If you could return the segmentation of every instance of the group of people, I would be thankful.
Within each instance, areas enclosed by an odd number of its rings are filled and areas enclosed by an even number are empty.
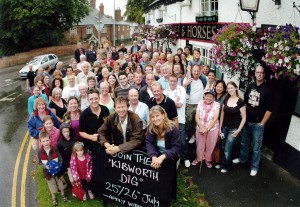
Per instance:
[[[134,149],[145,147],[151,162],[151,167],[157,169],[162,166],[165,159],[174,160],[174,167],[181,160],[186,167],[190,167],[190,155],[188,142],[192,143],[196,138],[196,157],[191,165],[204,161],[209,169],[214,165],[224,173],[229,170],[231,162],[238,163],[244,163],[248,160],[250,141],[253,142],[253,153],[251,163],[251,175],[255,176],[259,167],[260,153],[264,127],[272,112],[272,98],[270,90],[265,81],[265,75],[263,66],[258,66],[255,71],[256,82],[248,87],[243,100],[239,95],[237,85],[233,82],[226,83],[222,80],[216,80],[216,72],[202,62],[200,50],[196,49],[191,52],[189,47],[179,48],[174,56],[169,48],[165,53],[147,46],[143,42],[139,46],[135,40],[132,47],[127,50],[122,43],[118,51],[115,47],[101,48],[95,51],[92,45],[85,54],[80,42],[69,65],[64,70],[60,62],[51,76],[47,70],[39,69],[35,78],[29,73],[27,83],[34,82],[28,86],[32,94],[28,100],[28,130],[33,139],[33,148],[38,150],[39,162],[43,168],[53,200],[53,204],[57,205],[56,193],[60,190],[63,200],[67,201],[64,191],[65,183],[62,174],[66,172],[72,185],[81,185],[85,191],[84,200],[94,198],[94,194],[101,195],[101,189],[94,186],[101,186],[101,177],[97,176],[102,170],[101,158],[103,150],[109,156],[119,152],[126,154]],[[47,164],[51,159],[62,163],[62,172],[54,176],[49,174]],[[242,136],[240,157],[232,161],[231,153],[234,144],[238,136]],[[218,143],[222,144],[223,153],[220,163],[214,160],[213,153]]]

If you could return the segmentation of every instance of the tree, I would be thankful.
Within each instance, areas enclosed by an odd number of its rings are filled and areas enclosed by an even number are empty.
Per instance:
[[[60,43],[63,37],[63,33],[73,26],[79,23],[81,19],[87,15],[89,11],[89,4],[88,0],[69,0],[65,1],[57,0],[33,0],[29,1],[25,0],[0,0],[0,47],[4,55],[14,54],[15,52],[26,51],[35,48],[47,46],[56,45]]]
[[[144,23],[144,19],[143,17],[144,11],[144,9],[151,4],[155,0],[127,0],[126,11],[124,15],[126,16],[128,21],[131,21],[136,22],[140,24]]]

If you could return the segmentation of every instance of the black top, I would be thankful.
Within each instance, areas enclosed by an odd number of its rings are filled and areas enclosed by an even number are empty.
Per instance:
[[[74,144],[77,140],[77,139],[74,135],[72,138],[72,135],[70,140],[67,140],[63,137],[62,137],[59,139],[57,147],[62,158],[63,162],[62,166],[64,170],[70,167],[70,162],[72,151],[73,146]]]
[[[244,102],[240,97],[234,107],[231,107],[227,106],[228,99],[227,97],[224,101],[224,105],[223,107],[224,113],[223,126],[224,126],[231,129],[238,128],[242,119],[241,115],[240,110],[241,107],[245,106],[245,104]]]
[[[164,100],[159,104],[157,104],[156,99],[154,97],[150,98],[148,104],[150,110],[154,105],[159,105],[163,108],[164,108],[167,114],[169,119],[172,120],[177,117],[178,117],[177,111],[175,103],[172,99],[169,98],[164,95]]]
[[[30,70],[27,74],[27,78],[29,81],[29,86],[32,87],[34,86],[34,79],[36,75],[35,76],[35,72],[31,71]]]
[[[255,82],[251,84],[250,84],[247,89],[244,95],[244,99],[247,106],[246,108],[247,116],[247,121],[256,123],[260,122],[263,118],[266,111],[268,111],[272,112],[273,101],[272,98],[272,93],[270,89],[265,82],[257,87],[256,82]]]
[[[56,111],[56,116],[60,118],[61,120],[63,117],[63,116],[67,111],[67,102],[63,99],[61,99],[63,103],[63,108],[61,108],[52,101],[50,102],[49,107],[55,109]]]
[[[85,132],[89,134],[95,134],[102,125],[104,123],[104,119],[110,115],[108,108],[106,106],[100,105],[101,110],[99,118],[98,116],[93,113],[92,112],[89,106],[88,108],[87,108],[81,113],[79,121],[80,128],[80,132]]]

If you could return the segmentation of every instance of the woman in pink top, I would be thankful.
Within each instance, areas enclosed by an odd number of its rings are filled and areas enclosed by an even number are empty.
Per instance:
[[[205,160],[208,168],[212,168],[212,154],[218,139],[219,131],[219,124],[218,119],[220,107],[220,104],[214,100],[215,92],[212,90],[205,90],[204,95],[204,100],[201,100],[198,104],[196,112],[196,121],[197,125],[196,132],[196,147],[197,145],[196,151],[197,157],[191,164],[196,166],[199,161]]]

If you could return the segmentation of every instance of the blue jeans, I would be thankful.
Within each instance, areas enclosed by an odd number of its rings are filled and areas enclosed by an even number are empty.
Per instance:
[[[263,126],[259,123],[246,122],[246,123],[242,131],[241,140],[241,145],[239,161],[242,163],[244,163],[248,161],[250,143],[252,141],[253,148],[252,149],[253,154],[252,155],[251,166],[251,170],[258,170],[260,161],[261,153],[261,149],[263,138],[264,130],[264,126]]]
[[[240,135],[239,133],[238,136],[234,137],[232,137],[232,133],[238,129],[236,128],[232,128],[222,127],[222,133],[224,134],[224,138],[222,141],[222,147],[224,152],[223,153],[221,164],[221,169],[223,169],[228,170],[230,167],[232,160],[231,161],[232,150],[236,141]]]
[[[181,159],[184,160],[188,160],[188,145],[186,137],[185,126],[185,124],[181,124],[179,123],[180,138],[181,140]]]

